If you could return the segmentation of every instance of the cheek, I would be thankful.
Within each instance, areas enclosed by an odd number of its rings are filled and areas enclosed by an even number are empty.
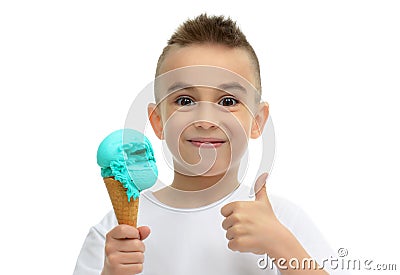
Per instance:
[[[238,122],[240,122],[237,124],[240,124],[240,130],[239,127],[234,130],[238,133],[240,133],[239,132],[246,136],[247,140],[249,138],[250,134],[252,120],[249,114],[241,114],[237,116],[236,117]]]
[[[170,114],[163,124],[164,124],[163,130],[164,132],[164,138],[168,147],[172,154],[176,155],[179,150],[179,142],[182,138],[182,132],[190,125],[191,125],[194,119],[190,113],[176,112]]]
[[[229,144],[232,156],[232,162],[236,162],[240,160],[247,148],[250,130],[251,121],[248,118],[237,115],[231,115],[230,119],[228,119],[223,123],[223,127],[226,128],[226,133],[228,133],[228,138],[230,142]]]

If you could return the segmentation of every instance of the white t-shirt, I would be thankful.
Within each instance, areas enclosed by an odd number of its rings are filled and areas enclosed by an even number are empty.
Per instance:
[[[257,255],[250,253],[233,252],[227,247],[228,241],[225,236],[226,232],[222,227],[222,222],[224,218],[220,213],[220,209],[229,202],[250,200],[248,187],[241,185],[238,189],[224,199],[204,207],[192,209],[182,209],[172,208],[161,203],[148,191],[141,194],[139,208],[138,225],[148,225],[152,232],[144,242],[146,247],[143,275],[198,275],[227,274],[232,275],[281,274],[276,266],[272,264],[265,255]],[[337,256],[330,248],[326,241],[307,215],[297,206],[284,199],[270,195],[269,198],[275,214],[278,218],[296,237],[310,255],[319,262]],[[117,223],[114,212],[110,211],[100,223],[91,228],[86,238],[76,264],[74,275],[99,275],[103,267],[105,236]],[[338,271],[331,271],[327,269],[331,274],[346,274]]]

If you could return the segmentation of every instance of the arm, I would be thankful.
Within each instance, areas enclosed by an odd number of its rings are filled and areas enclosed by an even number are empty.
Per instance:
[[[267,254],[272,258],[277,259],[285,259],[280,262],[275,262],[283,275],[298,274],[329,274],[318,266],[317,262],[309,255],[300,243],[292,233],[286,228],[282,225],[279,225],[283,227],[279,235],[281,239],[279,241],[280,245],[272,246]],[[290,264],[289,261],[292,259],[297,259],[294,264]],[[301,268],[292,268],[297,265]]]
[[[233,202],[226,205],[221,209],[222,216],[226,217],[221,226],[227,231],[226,236],[229,241],[228,246],[232,251],[249,252],[257,254],[268,254],[270,259],[275,259],[274,261],[277,266],[283,275],[300,274],[329,274],[318,267],[316,261],[311,259],[311,257],[296,238],[278,219],[275,215],[266,193],[265,182],[261,176],[257,181],[256,186],[264,183],[264,186],[257,192],[255,201],[249,201]],[[292,268],[289,262],[295,260],[301,264],[304,260],[307,264],[301,268]]]
[[[73,275],[99,275],[103,267],[104,257],[105,232],[103,232],[102,227],[92,227],[89,231],[84,242],[77,260]]]

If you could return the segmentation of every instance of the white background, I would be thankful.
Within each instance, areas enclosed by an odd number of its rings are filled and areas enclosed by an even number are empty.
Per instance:
[[[269,103],[276,133],[277,153],[268,185],[269,192],[283,196],[299,204],[308,212],[335,249],[348,248],[350,258],[371,259],[378,263],[396,263],[400,269],[398,211],[399,207],[400,121],[400,3],[396,1],[348,1],[268,1],[262,6],[245,1],[200,1],[193,5],[186,1],[164,1],[157,4],[151,1],[2,1],[0,5],[0,99],[2,188],[0,193],[1,213],[1,274],[71,274],[82,243],[90,227],[99,221],[111,207],[95,158],[98,144],[109,132],[123,127],[128,108],[138,92],[152,80],[157,59],[168,38],[181,22],[202,12],[228,15],[237,21],[258,54],[261,65],[264,94]],[[382,274],[364,271],[358,274]]]

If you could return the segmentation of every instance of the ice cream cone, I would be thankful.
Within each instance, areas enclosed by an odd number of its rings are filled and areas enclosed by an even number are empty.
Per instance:
[[[119,224],[127,224],[136,227],[137,225],[137,216],[139,204],[139,198],[135,199],[131,198],[131,199],[128,203],[128,198],[126,192],[126,190],[120,182],[116,180],[112,177],[103,178],[103,179],[109,194],[113,207],[116,216]]]

